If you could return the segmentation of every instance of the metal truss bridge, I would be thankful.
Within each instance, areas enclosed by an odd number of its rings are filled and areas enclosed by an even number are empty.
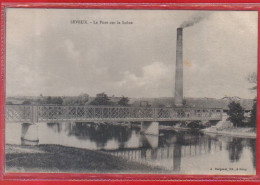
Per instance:
[[[135,122],[155,121],[157,122],[170,121],[185,121],[202,120],[200,121],[221,120],[222,118],[222,109],[214,109],[192,108],[164,108],[142,107],[124,107],[102,106],[68,106],[46,105],[5,105],[5,118],[6,122],[20,122],[27,123],[50,122],[57,122],[59,121],[64,122],[68,121],[75,122]]]

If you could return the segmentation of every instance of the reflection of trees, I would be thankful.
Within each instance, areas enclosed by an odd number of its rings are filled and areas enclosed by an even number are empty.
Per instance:
[[[55,132],[56,132],[60,133],[62,130],[62,124],[60,123],[47,123],[47,126],[53,130]]]
[[[160,130],[160,135],[163,135],[159,137],[159,146],[168,146],[171,144],[189,145],[195,145],[199,144],[200,140],[202,134],[199,132],[194,133],[194,131],[186,131],[178,132],[170,130],[171,131],[164,130]]]
[[[75,135],[77,138],[82,139],[89,139],[92,141],[96,142],[97,147],[99,147],[103,148],[109,140],[114,139],[119,142],[119,148],[123,148],[131,136],[132,132],[131,128],[130,128],[123,126],[119,126],[104,124],[94,124],[76,123],[72,128],[70,132],[71,135]]]
[[[254,168],[255,170],[256,168],[256,140],[254,139],[250,139],[249,142],[250,148],[252,155],[252,160]]]
[[[181,167],[181,157],[182,153],[181,152],[181,147],[183,147],[179,144],[175,144],[174,147],[173,162],[173,170],[176,171],[180,171]]]
[[[156,160],[157,158],[157,149],[152,149],[151,152],[151,159],[152,159]]]
[[[236,162],[240,160],[241,154],[243,149],[242,140],[244,139],[238,138],[233,138],[232,141],[227,144],[227,148],[229,152],[229,158],[231,162]]]

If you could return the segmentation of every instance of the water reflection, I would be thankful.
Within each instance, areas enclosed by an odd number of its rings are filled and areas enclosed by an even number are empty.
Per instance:
[[[132,134],[132,131],[138,131],[133,129],[129,127],[117,125],[118,126],[114,126],[106,124],[94,124],[88,123],[90,124],[84,123],[75,123],[71,128],[71,129],[68,134],[70,135],[74,135],[79,139],[83,140],[88,139],[95,142],[96,143],[98,148],[104,148],[108,141],[112,139],[116,140],[119,144],[118,148],[124,148],[126,143],[130,138]]]
[[[116,156],[132,161],[151,166],[155,166],[174,173],[206,174],[211,173],[215,174],[216,172],[210,172],[209,169],[214,168],[232,167],[237,168],[242,167],[247,169],[246,174],[255,174],[256,164],[256,139],[250,139],[230,137],[205,135],[197,131],[185,131],[159,130],[159,136],[141,134],[139,127],[122,124],[113,125],[109,124],[85,123],[41,123],[38,125],[39,135],[39,144],[57,144],[94,150],[102,150],[108,154]],[[21,133],[14,136],[13,132],[21,128],[21,124],[7,124],[6,129],[6,144],[19,144],[26,145],[29,144],[21,140]],[[244,172],[239,172],[243,174]]]
[[[47,123],[47,126],[51,129],[56,133],[60,133],[62,130],[62,124],[60,123]]]
[[[243,148],[242,141],[244,139],[238,138],[233,138],[232,141],[228,142],[227,147],[228,152],[229,150],[229,158],[231,162],[236,162],[240,159]]]
[[[188,158],[196,158],[196,156],[201,156],[209,154],[212,152],[217,152],[222,151],[222,142],[216,140],[206,136],[204,136],[199,133],[192,133],[186,132],[164,131],[160,131],[159,144],[157,148],[148,147],[142,148],[120,150],[116,150],[110,151],[110,154],[122,157],[126,159],[138,162],[147,164],[151,166],[159,166],[164,169],[176,172],[180,172],[182,168],[182,161]],[[146,144],[142,146],[147,146]]]
[[[174,145],[174,149],[173,162],[173,170],[176,171],[180,171],[181,167],[181,154],[182,156],[181,150],[182,152],[181,147],[181,145],[177,143]]]
[[[256,140],[255,139],[251,139],[249,140],[249,144],[252,154],[252,160],[254,168],[255,170],[256,168]]]
[[[150,135],[140,134],[140,142],[142,147],[145,148],[157,148],[159,143],[158,144],[159,140],[159,137],[155,135]]]

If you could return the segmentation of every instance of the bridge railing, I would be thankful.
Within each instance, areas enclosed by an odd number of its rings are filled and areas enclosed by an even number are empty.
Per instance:
[[[210,109],[188,108],[163,108],[141,107],[117,107],[95,106],[67,106],[45,105],[35,106],[37,105],[6,105],[6,122],[32,122],[55,121],[93,121],[97,120],[112,121],[116,120],[117,121],[163,121],[186,120],[222,120],[222,109]]]
[[[33,117],[33,106],[25,105],[6,105],[5,108],[5,116],[6,122],[24,122],[31,122],[31,121]]]

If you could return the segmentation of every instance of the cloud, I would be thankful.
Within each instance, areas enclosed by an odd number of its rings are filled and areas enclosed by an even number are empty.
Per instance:
[[[154,62],[142,68],[142,70],[143,76],[138,76],[133,73],[126,71],[122,80],[116,83],[112,84],[111,84],[115,89],[119,88],[120,89],[124,89],[124,94],[127,95],[135,94],[139,94],[139,97],[146,97],[148,93],[150,97],[154,97],[167,96],[171,95],[173,87],[173,77],[174,65],[167,65],[163,63],[158,62]]]
[[[94,95],[101,92],[132,97],[148,97],[173,96],[174,89],[175,67],[176,29],[182,22],[198,14],[211,14],[208,18],[195,25],[183,30],[184,61],[189,61],[189,65],[184,65],[184,95],[191,97],[220,97],[224,95],[234,95],[244,97],[255,97],[246,87],[251,85],[245,80],[245,76],[256,70],[257,62],[257,12],[251,11],[209,11],[131,10],[98,10],[46,9],[19,9],[7,9],[7,78],[6,89],[7,95],[77,95],[81,93],[87,93]],[[123,20],[133,21],[134,25],[73,25],[69,23],[71,19],[104,20]]]

